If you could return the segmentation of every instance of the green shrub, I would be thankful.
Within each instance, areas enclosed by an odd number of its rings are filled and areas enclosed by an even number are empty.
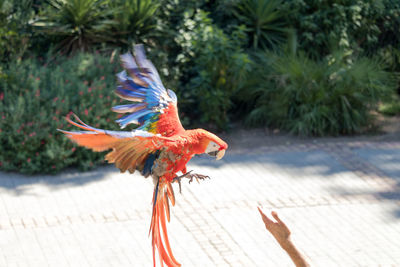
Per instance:
[[[160,0],[158,9],[155,17],[157,26],[155,31],[152,34],[152,44],[149,43],[149,54],[155,66],[163,77],[163,83],[169,88],[176,90],[179,98],[179,103],[181,104],[185,101],[180,97],[180,93],[178,89],[180,80],[182,77],[185,70],[184,64],[187,62],[187,55],[183,54],[184,47],[188,42],[187,38],[193,28],[188,29],[188,21],[193,21],[192,18],[197,11],[197,6],[201,4],[202,1],[194,0]],[[164,83],[173,82],[173,84],[166,84]]]
[[[390,101],[386,101],[380,104],[379,107],[379,112],[385,115],[392,116],[399,116],[400,114],[400,96],[396,94],[395,94],[391,100]]]
[[[246,31],[249,36],[250,46],[255,49],[260,48],[272,48],[276,49],[285,39],[288,31],[287,26],[288,24],[286,20],[285,14],[286,13],[279,9],[282,4],[282,0],[240,0],[237,4],[233,12],[239,22],[246,26]]]
[[[57,46],[62,52],[66,53],[78,51],[86,51],[94,46],[98,46],[105,42],[112,41],[113,32],[111,27],[117,23],[112,17],[120,10],[109,6],[109,0],[49,0],[43,11],[41,16],[32,24],[37,31],[45,33]]]
[[[253,96],[249,99],[255,103],[255,107],[248,116],[248,123],[255,125],[271,125],[301,135],[328,135],[349,134],[362,132],[372,123],[371,110],[376,109],[379,101],[391,95],[396,87],[396,81],[391,73],[383,71],[377,62],[367,58],[361,58],[352,62],[346,60],[342,53],[337,53],[332,57],[325,60],[317,61],[311,60],[303,54],[297,55],[279,55],[266,53],[260,56],[258,71],[254,73],[259,85],[252,88],[247,94]]]
[[[0,0],[0,61],[7,62],[13,59],[20,57],[25,53],[29,46],[31,36],[28,30],[28,21],[33,17],[33,12],[31,8],[32,4],[31,0]]]
[[[369,50],[379,44],[380,36],[387,26],[381,25],[380,21],[384,20],[390,8],[388,4],[389,0],[370,0],[366,1],[358,0],[337,0],[333,1],[329,0],[310,1],[296,0],[287,0],[281,7],[282,11],[288,14],[288,20],[297,31],[299,40],[300,48],[310,54],[315,58],[321,58],[329,54],[333,47],[337,47],[347,52],[360,52],[360,48]]]
[[[158,1],[148,0],[118,0],[111,2],[111,7],[120,12],[114,12],[113,16],[116,23],[113,27],[113,36],[117,45],[124,48],[130,48],[133,43],[144,43],[144,37],[149,35],[156,29],[156,23],[155,14],[159,6]]]
[[[19,64],[13,61],[0,78],[0,115],[1,119],[0,134],[0,169],[10,171],[18,171],[24,173],[52,173],[71,165],[86,169],[102,161],[102,155],[76,146],[55,129],[59,128],[68,130],[77,128],[69,125],[63,118],[72,110],[86,122],[96,127],[112,128],[117,129],[117,124],[113,122],[116,118],[115,114],[109,109],[119,101],[112,93],[115,86],[115,79],[114,75],[120,68],[118,63],[110,63],[108,57],[86,54],[79,54],[72,58],[58,58],[56,63],[44,64],[33,59],[24,60]]]
[[[186,38],[187,42],[186,51],[189,56],[187,64],[189,71],[189,79],[183,86],[183,98],[191,100],[187,105],[191,112],[192,117],[197,115],[200,122],[212,124],[220,129],[226,128],[229,121],[229,112],[232,107],[232,99],[235,93],[243,86],[251,66],[251,62],[247,54],[244,53],[241,46],[245,40],[245,35],[242,28],[238,28],[230,37],[216,26],[212,24],[206,13],[200,11],[195,18],[193,31],[187,34]]]

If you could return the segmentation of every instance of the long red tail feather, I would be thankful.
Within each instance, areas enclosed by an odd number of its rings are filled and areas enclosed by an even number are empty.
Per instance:
[[[170,220],[170,210],[168,197],[167,192],[164,192],[163,200],[163,204],[165,209],[165,211],[167,218],[168,223]]]
[[[172,190],[172,186],[167,181],[167,184],[163,183],[162,184],[158,183],[155,189],[153,196],[153,213],[151,221],[150,230],[152,236],[153,258],[153,263],[155,267],[155,250],[157,249],[160,261],[161,267],[165,263],[169,267],[175,267],[182,266],[177,261],[173,255],[170,245],[166,225],[166,221],[165,216],[169,217],[169,208],[167,208],[168,198],[170,194],[173,195],[173,191],[167,194],[168,191]]]

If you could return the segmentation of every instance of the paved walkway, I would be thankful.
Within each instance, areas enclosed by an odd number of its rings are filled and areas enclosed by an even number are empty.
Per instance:
[[[400,266],[400,142],[395,141],[383,143],[346,141],[315,144],[276,145],[254,149],[233,149],[219,162],[207,157],[195,158],[188,167],[199,173],[211,175],[213,179],[189,185],[184,182],[182,195],[177,194],[177,204],[173,209],[169,232],[176,258],[185,266],[292,266],[289,259],[265,229],[256,208],[259,204],[266,210],[275,209],[291,228],[295,242],[314,266]],[[69,172],[56,176],[28,177],[0,172],[0,266],[151,266],[152,262],[150,241],[148,231],[151,213],[152,182],[137,175],[121,174],[111,166],[85,173]]]

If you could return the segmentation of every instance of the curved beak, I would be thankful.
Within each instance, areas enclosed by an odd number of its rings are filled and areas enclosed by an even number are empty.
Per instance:
[[[218,160],[222,159],[225,154],[225,149],[218,151],[216,155],[216,160]]]

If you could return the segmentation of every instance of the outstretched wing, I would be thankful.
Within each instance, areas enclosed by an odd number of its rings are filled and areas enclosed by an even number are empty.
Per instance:
[[[153,64],[147,59],[142,45],[135,45],[135,58],[129,53],[121,56],[122,63],[125,70],[117,75],[118,79],[120,85],[116,88],[116,94],[122,99],[134,102],[135,103],[124,105],[119,105],[112,108],[113,111],[119,113],[127,113],[129,114],[117,120],[122,129],[131,123],[140,125],[137,129],[168,137],[177,134],[182,133],[184,130],[179,119],[177,108],[177,98],[174,92],[164,87],[157,71]]]
[[[95,151],[104,151],[110,149],[114,149],[107,154],[105,158],[109,163],[114,163],[123,173],[127,170],[132,173],[138,170],[146,177],[151,174],[151,170],[154,161],[158,155],[161,148],[171,142],[168,138],[157,136],[151,133],[139,130],[127,132],[121,131],[109,131],[95,128],[88,125],[83,122],[75,115],[74,116],[79,123],[70,120],[67,116],[67,121],[72,124],[87,131],[70,131],[58,130],[67,135],[68,138],[80,145],[91,149]]]

